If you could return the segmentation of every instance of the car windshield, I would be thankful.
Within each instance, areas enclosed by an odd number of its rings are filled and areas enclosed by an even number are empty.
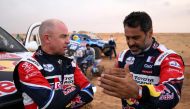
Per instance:
[[[3,29],[0,27],[0,52],[12,52],[10,53],[17,52],[26,52],[27,50],[28,49],[24,48],[24,46],[20,43],[7,32]]]

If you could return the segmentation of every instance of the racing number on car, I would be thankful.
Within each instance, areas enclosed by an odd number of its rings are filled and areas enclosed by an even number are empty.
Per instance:
[[[16,92],[16,89],[13,82],[9,81],[0,81],[0,96],[5,96],[3,95],[11,94]]]

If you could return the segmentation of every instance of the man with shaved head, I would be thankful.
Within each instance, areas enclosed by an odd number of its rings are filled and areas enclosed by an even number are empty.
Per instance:
[[[32,57],[28,57],[23,59],[19,62],[15,68],[14,72],[14,76],[13,76],[16,88],[21,93],[23,98],[23,102],[25,109],[33,109],[44,108],[55,109],[74,108],[78,108],[92,101],[94,93],[93,94],[92,85],[83,74],[79,68],[73,60],[65,56],[65,52],[69,43],[68,29],[66,25],[62,21],[55,19],[50,19],[43,22],[42,23],[39,29],[39,33],[41,40],[41,46],[39,46],[38,50],[34,53]]]

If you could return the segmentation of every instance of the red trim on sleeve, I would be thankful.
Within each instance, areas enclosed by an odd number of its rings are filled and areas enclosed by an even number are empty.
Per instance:
[[[170,80],[178,78],[177,79],[183,78],[184,72],[184,65],[182,60],[181,57],[175,54],[171,54],[165,58],[161,65],[160,80],[159,84],[160,83],[161,83],[165,81],[169,81]]]
[[[82,72],[78,66],[77,65],[75,69],[74,76],[75,84],[79,86],[81,89],[84,88],[89,84],[90,84],[90,83],[86,77]]]
[[[36,67],[32,64],[28,62],[21,62],[18,67],[18,71],[20,80],[27,83],[37,85],[45,86],[50,88],[50,84],[49,83],[37,68],[38,67]]]

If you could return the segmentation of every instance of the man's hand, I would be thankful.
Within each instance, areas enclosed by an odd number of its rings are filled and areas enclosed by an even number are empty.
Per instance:
[[[99,82],[99,86],[103,88],[103,92],[109,95],[114,96],[120,98],[126,98],[124,99],[133,98],[138,98],[139,91],[139,87],[135,81],[133,79],[131,74],[128,72],[131,72],[127,69],[126,69],[115,68],[111,69],[107,71],[105,71],[105,73],[101,75],[100,79],[99,77],[100,84]]]

